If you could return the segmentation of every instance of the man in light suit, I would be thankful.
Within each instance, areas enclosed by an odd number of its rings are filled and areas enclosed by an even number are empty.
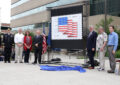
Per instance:
[[[105,55],[107,48],[106,49],[107,39],[108,41],[107,37],[107,33],[104,32],[104,28],[102,27],[101,26],[98,30],[99,33],[97,38],[96,45],[96,51],[97,51],[100,64],[99,69],[98,67],[98,71],[104,71],[105,69]]]
[[[94,57],[96,48],[96,44],[97,34],[94,30],[94,27],[92,26],[90,26],[89,29],[90,32],[87,39],[87,48],[88,56],[90,61],[91,67],[90,65],[89,69],[94,69]]]

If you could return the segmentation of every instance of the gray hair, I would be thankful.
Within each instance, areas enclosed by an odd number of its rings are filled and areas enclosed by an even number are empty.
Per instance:
[[[89,28],[93,28],[94,30],[94,26],[92,25],[90,25]]]
[[[20,29],[22,32],[22,28],[18,28],[18,32]]]
[[[103,30],[105,29],[101,26],[98,28]]]

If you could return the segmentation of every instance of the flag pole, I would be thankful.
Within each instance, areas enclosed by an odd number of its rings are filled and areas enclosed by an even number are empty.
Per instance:
[[[43,32],[45,35],[45,23],[43,23]]]

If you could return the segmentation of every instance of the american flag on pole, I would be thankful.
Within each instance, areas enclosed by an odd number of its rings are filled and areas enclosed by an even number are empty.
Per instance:
[[[42,54],[44,54],[47,50],[47,45],[46,36],[43,32],[42,37],[43,35],[43,41],[42,45],[43,49],[42,50]]]
[[[78,35],[78,30],[77,32],[78,25],[77,27],[78,23],[77,22],[73,22],[73,20],[72,19],[68,19],[68,17],[61,17],[63,18],[58,18],[58,31],[63,33],[63,34],[68,36],[69,37],[77,37]]]

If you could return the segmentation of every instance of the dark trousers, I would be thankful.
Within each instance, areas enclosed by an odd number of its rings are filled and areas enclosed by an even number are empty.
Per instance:
[[[95,67],[94,63],[94,59],[95,51],[89,50],[88,51],[88,55],[91,66],[92,67],[94,68]]]
[[[25,52],[24,62],[27,63],[29,63],[29,61],[30,49],[27,49]]]
[[[5,47],[4,52],[4,57],[5,55],[4,61],[7,62],[7,61],[10,62],[11,52],[12,52],[12,48]]]
[[[41,59],[42,51],[41,49],[35,49],[35,54],[34,52],[35,58],[34,64],[35,63],[37,63],[37,59],[39,63],[41,63]]]

